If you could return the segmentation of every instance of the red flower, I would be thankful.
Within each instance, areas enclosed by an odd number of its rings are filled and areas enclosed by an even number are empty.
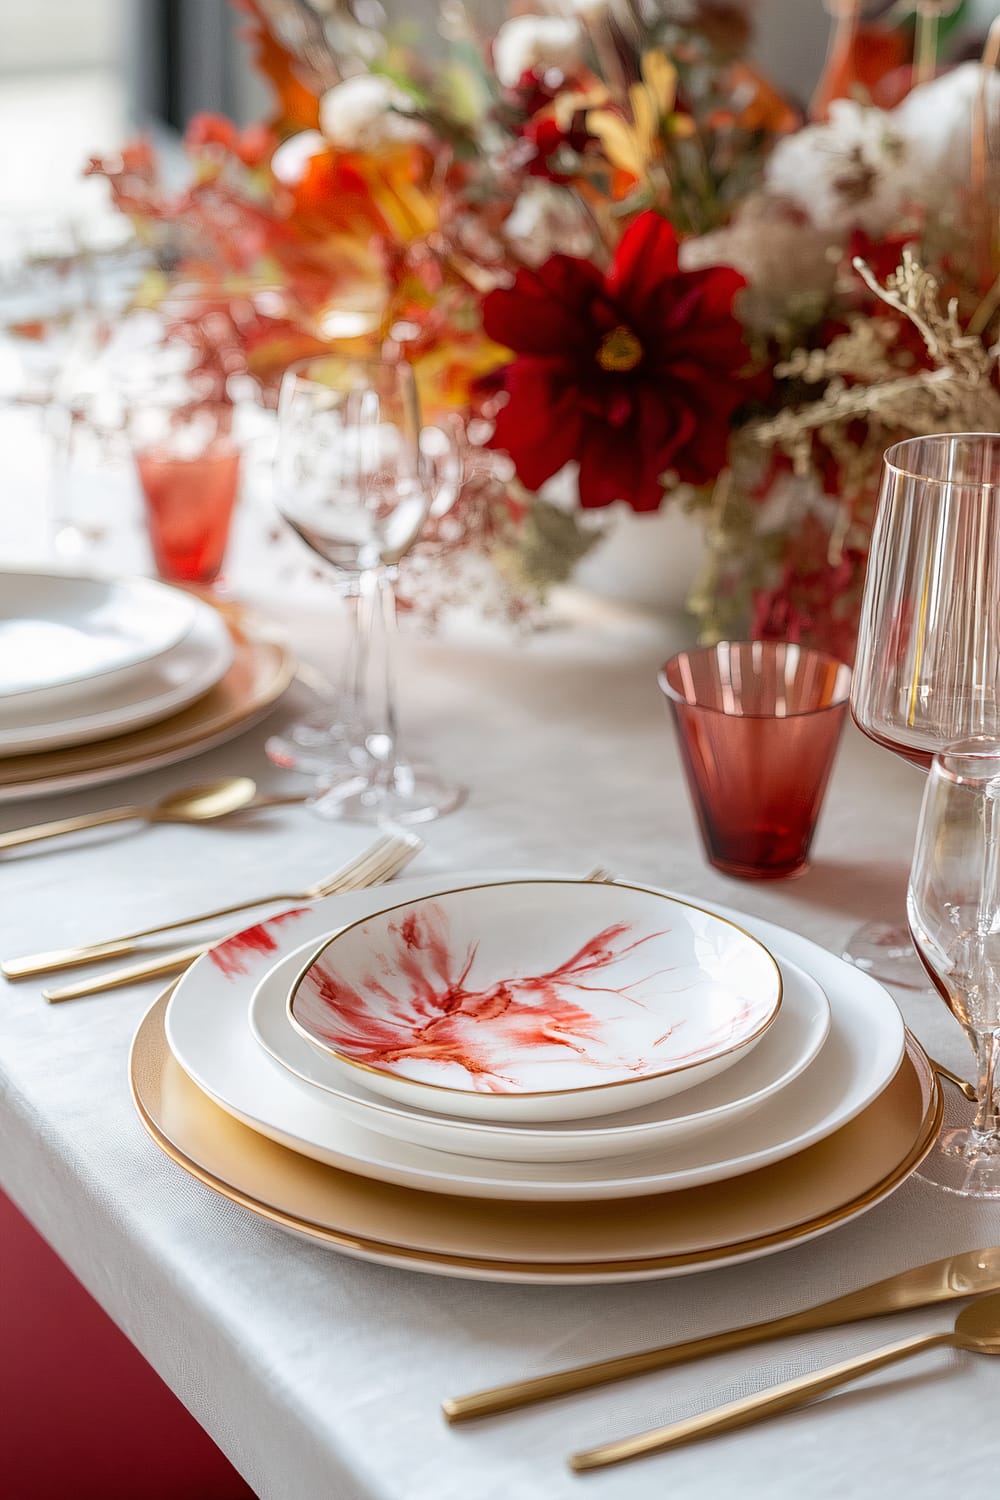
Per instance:
[[[483,321],[489,337],[514,350],[517,357],[501,371],[509,401],[499,414],[492,445],[509,452],[522,483],[534,491],[572,459],[580,463],[580,504],[591,509],[622,499],[637,511],[654,511],[661,502],[665,472],[696,486],[714,479],[726,462],[730,419],[738,407],[760,392],[759,382],[742,374],[749,355],[731,305],[745,280],[729,267],[680,272],[674,231],[665,219],[650,210],[638,217],[623,237],[607,275],[587,261],[556,254],[536,270],[520,270],[513,288],[493,291],[485,298]]]
[[[558,183],[571,182],[574,173],[561,171],[552,161],[565,148],[579,156],[597,141],[586,128],[586,108],[575,109],[569,120],[562,124],[557,119],[553,104],[562,96],[577,94],[584,96],[593,85],[586,77],[567,77],[557,72],[543,75],[527,70],[514,88],[505,91],[504,101],[498,111],[498,118],[532,153],[521,163],[529,175],[542,177]]]
[[[853,260],[859,257],[865,261],[877,280],[882,284],[900,266],[905,248],[914,246],[917,236],[913,233],[888,234],[878,240],[859,228],[852,231],[848,245],[847,262],[853,268]],[[868,295],[867,288],[858,287],[859,295],[863,292]],[[883,315],[889,310],[883,306],[879,311]]]
[[[855,654],[861,590],[864,576],[865,556],[856,546],[845,547],[837,561],[829,560],[829,531],[812,515],[804,520],[790,542],[783,559],[781,575],[772,587],[756,590],[752,600],[751,639],[791,641],[817,647],[851,664]]]
[[[535,117],[524,127],[520,137],[534,148],[534,154],[525,166],[528,175],[546,178],[557,183],[572,182],[573,172],[560,171],[552,162],[564,148],[568,148],[578,156],[582,155],[595,138],[590,135],[585,126],[585,111],[579,111],[574,116],[568,129],[564,129],[552,115],[543,114]]]
[[[217,148],[221,154],[234,156],[246,166],[252,168],[259,166],[269,159],[277,145],[277,138],[269,127],[260,125],[241,130],[225,117],[205,111],[192,117],[185,133],[185,147],[192,151]]]

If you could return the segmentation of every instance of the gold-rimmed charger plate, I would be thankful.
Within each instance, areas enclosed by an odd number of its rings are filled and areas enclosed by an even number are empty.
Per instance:
[[[355,1257],[442,1275],[537,1284],[605,1283],[678,1275],[767,1255],[829,1231],[883,1200],[905,1180],[928,1152],[941,1126],[942,1105],[939,1083],[918,1043],[909,1034],[901,1068],[882,1095],[842,1130],[798,1155],[733,1181],[651,1197],[616,1201],[614,1215],[597,1212],[589,1203],[542,1204],[459,1198],[422,1192],[364,1178],[312,1161],[255,1133],[215,1105],[190,1080],[169,1052],[164,1025],[168,994],[156,1002],[137,1030],[130,1058],[131,1090],[141,1121],[156,1144],[179,1166],[217,1193],[282,1228]]]
[[[297,668],[294,657],[284,645],[262,638],[231,620],[226,621],[234,642],[234,663],[213,689],[180,712],[147,727],[99,741],[57,750],[0,759],[0,803],[32,798],[106,783],[173,763],[209,749],[238,734],[263,717],[289,685]]]

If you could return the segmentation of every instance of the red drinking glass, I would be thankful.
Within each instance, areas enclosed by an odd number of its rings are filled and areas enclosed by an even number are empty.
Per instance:
[[[688,784],[709,863],[729,874],[744,879],[764,880],[788,878],[804,871],[847,708],[851,669],[831,656],[787,642],[728,642],[678,654],[659,673],[659,683],[671,707]]]
[[[162,408],[154,412],[147,407],[133,424],[133,454],[144,499],[149,539],[159,577],[171,582],[209,586],[219,578],[227,545],[240,479],[240,453],[231,433],[232,408],[223,403],[196,403],[173,409]]]

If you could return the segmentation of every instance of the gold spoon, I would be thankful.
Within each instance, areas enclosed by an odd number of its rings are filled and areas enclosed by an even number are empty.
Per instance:
[[[975,1353],[1000,1355],[1000,1293],[993,1293],[972,1303],[957,1316],[953,1330],[913,1337],[770,1388],[756,1394],[663,1427],[576,1453],[570,1459],[570,1467],[577,1472],[594,1469],[676,1447],[694,1440],[749,1425],[763,1417],[789,1411],[849,1381],[930,1349],[948,1346]]]
[[[228,777],[216,781],[200,784],[171,794],[152,804],[144,806],[124,806],[92,814],[86,814],[15,830],[0,835],[0,850],[5,850],[55,836],[129,820],[141,820],[150,822],[195,823],[220,818],[246,807],[254,800],[257,785],[249,777]]]

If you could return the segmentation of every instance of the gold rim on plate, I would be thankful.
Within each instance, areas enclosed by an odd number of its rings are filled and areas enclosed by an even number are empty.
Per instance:
[[[595,1282],[679,1274],[787,1248],[842,1224],[888,1196],[913,1172],[933,1145],[944,1113],[940,1085],[921,1047],[908,1032],[901,1068],[879,1098],[840,1131],[795,1156],[733,1181],[616,1203],[615,1215],[594,1214],[592,1203],[545,1204],[458,1198],[394,1186],[323,1165],[264,1138],[220,1109],[188,1078],[169,1051],[164,1024],[169,988],[139,1024],[130,1055],[130,1084],[139,1118],[156,1145],[187,1173],[224,1198],[292,1233],[359,1257],[440,1274],[537,1283]]]
[[[377,918],[388,916],[407,907],[473,891],[502,889],[510,886],[534,884],[586,887],[588,882],[570,878],[552,877],[529,878],[489,882],[451,888],[424,898],[416,898],[380,909],[337,930],[306,962],[292,984],[286,1004],[286,1015],[293,1029],[310,1045],[332,1057],[339,1063],[365,1073],[402,1080],[418,1089],[428,1089],[447,1094],[470,1094],[475,1091],[418,1079],[359,1061],[318,1036],[296,1017],[294,1007],[300,989],[311,971],[331,948],[350,932]],[[613,889],[636,891],[707,916],[745,937],[766,956],[775,972],[777,990],[772,1009],[755,1031],[731,1046],[710,1055],[653,1073],[639,1074],[595,1084],[571,1085],[559,1090],[517,1090],[501,1092],[497,1097],[521,1100],[553,1098],[568,1093],[593,1093],[612,1088],[625,1088],[632,1079],[640,1084],[686,1072],[748,1048],[762,1037],[778,1016],[783,1001],[783,977],[778,961],[762,941],[730,918],[686,900],[646,887],[619,880],[594,883],[603,884]]]
[[[265,714],[292,682],[296,669],[295,658],[286,646],[256,635],[227,618],[226,623],[234,642],[234,662],[215,687],[176,714],[151,725],[91,743],[0,759],[0,803],[99,784],[166,765],[204,751],[249,727]]]

